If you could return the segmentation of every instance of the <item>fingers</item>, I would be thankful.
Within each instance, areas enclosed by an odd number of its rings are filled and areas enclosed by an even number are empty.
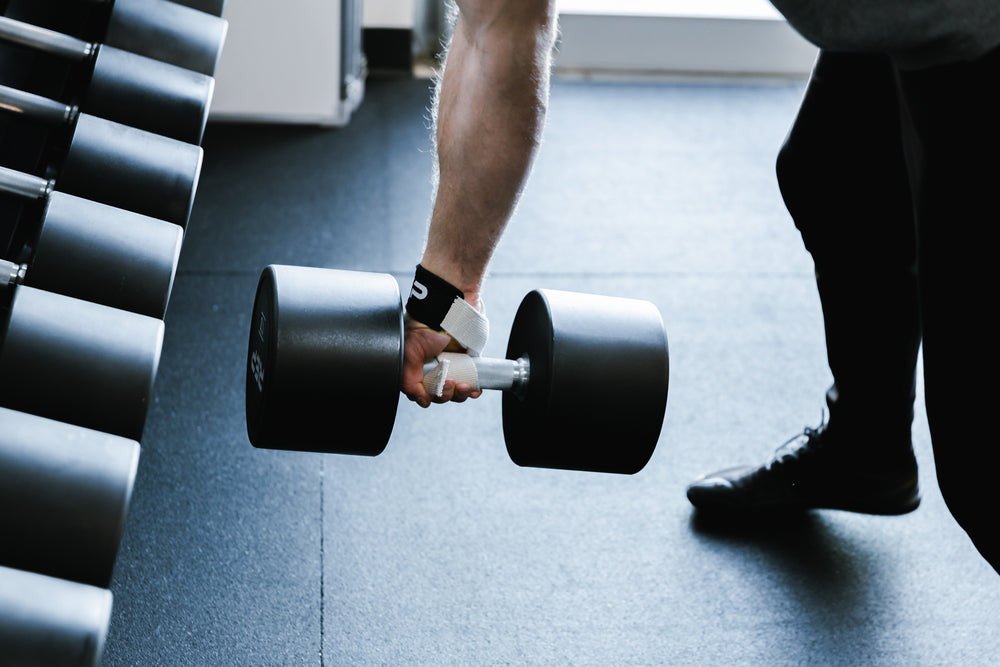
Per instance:
[[[451,402],[461,403],[470,398],[475,399],[482,395],[482,390],[475,390],[467,383],[461,383],[457,384],[451,379],[445,381],[441,396],[435,396],[428,393],[422,384],[418,383],[415,387],[404,386],[403,393],[411,400],[415,402],[421,407],[426,408],[434,403],[441,404]]]
[[[404,361],[401,390],[410,399],[422,407],[429,407],[433,397],[429,395],[422,383],[423,375],[423,366],[426,360],[434,358],[450,342],[450,337],[433,331],[424,327],[407,327],[404,342]]]
[[[435,396],[428,393],[422,382],[424,375],[423,367],[426,362],[435,358],[454,342],[451,337],[422,326],[407,327],[404,343],[404,362],[401,391],[412,401],[425,409],[433,403],[463,402],[470,398],[477,398],[482,395],[482,390],[475,390],[467,383],[456,383],[452,380],[446,380],[441,396]]]
[[[475,399],[482,395],[482,390],[473,390],[471,386],[467,383],[460,383],[456,384],[451,380],[446,380],[445,385],[445,389],[442,395],[442,400],[446,396],[450,396],[450,398],[436,402],[454,402],[461,403],[470,398]]]

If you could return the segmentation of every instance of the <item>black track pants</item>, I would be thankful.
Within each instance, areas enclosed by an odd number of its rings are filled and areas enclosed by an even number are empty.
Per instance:
[[[925,397],[939,483],[950,511],[992,566],[1000,572],[1000,496],[995,490],[1000,448],[991,423],[997,401],[997,350],[990,324],[998,304],[996,239],[1000,210],[1000,50],[977,61],[916,71],[899,71],[887,56],[821,53],[794,124],[777,158],[778,180],[785,203],[814,261],[824,317],[828,358],[835,383],[828,396],[831,408],[829,428],[840,441],[873,464],[887,463],[910,445],[917,352],[923,340]]]

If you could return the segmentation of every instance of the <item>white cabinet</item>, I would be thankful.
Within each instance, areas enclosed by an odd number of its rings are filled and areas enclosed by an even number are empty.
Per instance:
[[[361,0],[228,0],[223,16],[230,22],[228,35],[216,73],[216,89],[211,112],[212,119],[224,120],[334,125],[345,125],[364,95],[364,64],[361,48]]]

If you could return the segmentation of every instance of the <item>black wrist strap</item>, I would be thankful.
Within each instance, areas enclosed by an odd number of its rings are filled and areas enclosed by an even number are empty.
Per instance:
[[[412,318],[435,330],[441,330],[441,323],[454,302],[455,298],[464,299],[464,293],[443,279],[427,270],[418,263],[411,292],[406,304],[406,310]]]

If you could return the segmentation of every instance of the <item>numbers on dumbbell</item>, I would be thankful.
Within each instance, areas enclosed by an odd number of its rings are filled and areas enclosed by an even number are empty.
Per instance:
[[[254,350],[251,357],[251,372],[254,379],[260,392],[263,392],[263,388],[264,370],[263,363],[258,351]]]

